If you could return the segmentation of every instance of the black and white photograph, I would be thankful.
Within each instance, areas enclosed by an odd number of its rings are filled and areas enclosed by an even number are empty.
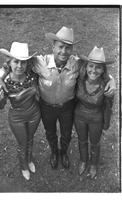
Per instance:
[[[104,193],[121,193],[121,147],[120,124],[121,69],[120,48],[121,6],[117,5],[53,5],[0,5],[0,193]]]

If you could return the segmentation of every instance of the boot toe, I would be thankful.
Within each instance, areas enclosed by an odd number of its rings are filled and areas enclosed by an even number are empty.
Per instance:
[[[82,175],[84,172],[86,168],[86,163],[84,162],[80,162],[79,167],[79,175]]]
[[[50,157],[50,162],[51,166],[53,169],[57,169],[58,165],[58,154],[56,154],[52,153]]]
[[[30,179],[30,174],[29,170],[22,170],[22,174],[25,179],[28,180]]]
[[[96,166],[93,165],[90,167],[90,171],[89,172],[90,176],[92,179],[96,177],[97,171]]]
[[[61,161],[62,165],[65,169],[69,169],[69,164],[70,166],[68,155],[66,154],[62,155],[61,156]]]
[[[31,161],[28,165],[31,172],[34,173],[35,173],[36,169],[34,163],[32,162]]]

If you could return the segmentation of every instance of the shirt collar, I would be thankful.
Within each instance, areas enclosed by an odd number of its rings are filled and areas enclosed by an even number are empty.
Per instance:
[[[48,55],[48,61],[47,68],[52,69],[53,68],[57,68],[56,65],[54,58],[54,54],[50,54],[52,55]],[[72,62],[76,62],[77,58],[75,56],[71,55],[68,60],[65,66],[63,67],[66,69],[71,70],[71,64]]]
[[[67,70],[71,70],[71,64],[72,66],[74,62],[74,66],[77,60],[77,58],[73,55],[71,55],[68,60],[67,63],[64,68],[69,69]]]

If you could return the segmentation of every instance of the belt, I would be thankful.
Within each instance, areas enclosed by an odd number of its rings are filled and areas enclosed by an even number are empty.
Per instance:
[[[62,108],[63,106],[67,106],[66,105],[74,102],[74,99],[72,99],[66,102],[57,104],[51,104],[47,102],[42,99],[39,100],[43,103],[42,104],[56,108]]]

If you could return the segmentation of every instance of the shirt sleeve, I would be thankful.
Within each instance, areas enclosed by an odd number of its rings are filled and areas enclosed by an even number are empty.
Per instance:
[[[46,66],[47,66],[47,57],[45,56],[39,55],[41,56],[37,56],[35,62],[33,66],[33,71],[39,75],[40,76],[44,76],[45,77],[49,76],[49,73]]]

